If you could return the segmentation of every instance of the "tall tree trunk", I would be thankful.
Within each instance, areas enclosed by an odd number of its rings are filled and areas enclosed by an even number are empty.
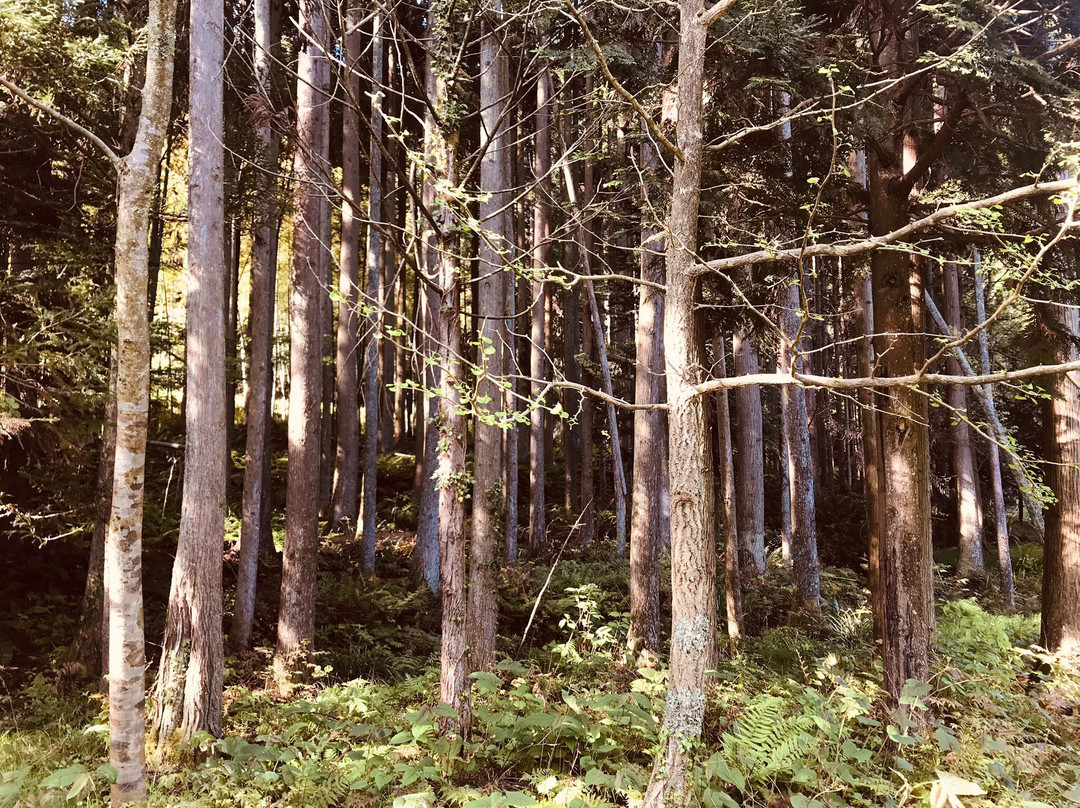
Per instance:
[[[652,653],[660,652],[660,632],[659,551],[661,540],[661,485],[663,442],[663,419],[659,410],[635,410],[634,415],[633,444],[633,488],[631,501],[630,556],[630,645]],[[642,283],[638,290],[639,301],[636,334],[635,405],[657,405],[661,402],[664,368],[660,353],[663,322],[663,296],[659,289]],[[657,239],[661,235],[654,226],[643,225],[640,258],[641,281],[654,284],[663,283],[663,259]],[[650,141],[641,145],[641,161],[647,178],[655,182],[661,168],[659,155]],[[643,189],[643,195],[648,194],[651,189],[647,184]]]
[[[218,736],[222,733],[224,660],[222,625],[222,561],[226,508],[226,341],[225,322],[227,265],[225,253],[223,112],[224,12],[222,0],[195,0],[191,4],[189,119],[190,127],[186,358],[187,371],[185,467],[179,536],[173,568],[151,734],[159,755],[168,754],[198,731]]]
[[[470,668],[483,671],[493,663],[496,631],[495,577],[498,539],[504,534],[506,493],[505,457],[500,413],[504,403],[500,380],[506,373],[509,351],[509,330],[506,325],[506,257],[513,244],[507,238],[508,197],[511,140],[505,107],[508,99],[508,63],[500,41],[502,3],[496,0],[484,21],[485,29],[480,42],[480,95],[481,143],[487,144],[481,162],[480,185],[485,194],[480,203],[479,275],[475,305],[478,333],[477,364],[479,368],[476,416],[474,420],[475,450],[472,528],[470,551],[468,606]]]
[[[386,48],[383,33],[383,14],[377,10],[373,16],[374,36],[372,49],[373,77],[376,89],[372,99],[369,186],[369,221],[367,245],[367,270],[365,303],[372,308],[367,320],[363,374],[365,414],[363,445],[363,503],[362,524],[358,532],[362,540],[363,570],[369,574],[374,574],[376,543],[377,465],[380,408],[379,395],[379,335],[382,316],[384,264],[381,226],[385,220],[382,190],[384,171],[382,152],[384,126],[381,89],[386,83]]]
[[[329,64],[324,50],[328,34],[328,9],[323,0],[301,0],[300,11],[301,48],[298,61],[296,180],[290,301],[290,381],[288,431],[288,460],[285,537],[277,643],[274,658],[274,679],[279,690],[286,691],[293,680],[301,676],[305,657],[313,651],[320,495],[321,417],[323,370],[323,318],[321,314],[324,292],[321,282],[324,193],[329,137],[328,103],[330,84]]]
[[[109,762],[117,773],[109,794],[113,808],[146,802],[145,713],[145,649],[142,612],[142,526],[149,389],[150,352],[147,301],[148,279],[148,231],[155,182],[171,108],[176,20],[176,0],[151,0],[147,28],[146,78],[142,90],[142,108],[132,150],[119,164],[115,253],[118,356],[117,371],[117,431],[111,512],[105,547],[105,596],[109,625]]]
[[[111,506],[116,440],[116,362],[115,349],[110,349],[108,384],[102,428],[102,443],[97,476],[95,507],[95,520],[92,531],[86,581],[77,632],[73,645],[71,657],[80,678],[99,678],[107,671],[107,647],[108,617],[104,610],[105,540]]]
[[[360,7],[353,1],[346,12],[344,39],[344,75],[342,79],[345,93],[342,116],[342,186],[338,314],[336,344],[336,412],[337,422],[335,480],[333,495],[332,528],[337,531],[356,530],[357,512],[360,431],[358,393],[358,315],[360,272],[360,206],[361,183],[360,148],[360,104],[361,96],[360,65],[363,49]],[[382,156],[377,147],[371,153],[372,167]],[[379,194],[378,182],[369,185],[372,200]],[[382,122],[375,108],[371,123],[373,128]]]
[[[253,52],[259,107],[254,123],[259,143],[258,166],[255,176],[257,206],[254,211],[249,310],[250,362],[245,410],[246,440],[238,577],[234,602],[234,616],[229,639],[233,648],[247,651],[251,646],[259,555],[270,528],[264,505],[269,500],[270,438],[273,397],[273,349],[277,264],[277,182],[279,139],[271,124],[273,111],[271,90],[274,32],[273,0],[256,0],[254,7],[255,38]]]
[[[1015,591],[1007,519],[1004,499],[998,441],[994,439],[989,441],[988,454],[995,510],[995,528],[1002,597],[1006,611],[1010,613],[1015,612]],[[981,323],[986,321],[984,282],[979,252],[974,252],[974,277],[977,321]],[[978,339],[980,354],[981,372],[986,375],[991,373],[987,329],[983,328],[979,332]],[[997,420],[992,388],[987,385],[984,403],[991,421]]]
[[[758,577],[764,574],[766,566],[764,535],[764,457],[763,424],[760,386],[748,385],[735,389],[735,400],[738,428],[735,438],[735,467],[741,574],[747,577]],[[750,375],[759,372],[758,356],[749,329],[737,328],[734,333],[732,351],[736,376]]]
[[[439,5],[428,11],[429,34],[426,87],[429,102],[425,125],[425,150],[428,168],[423,191],[426,209],[436,211],[437,221],[428,223],[424,233],[425,265],[437,290],[431,293],[427,323],[435,328],[429,345],[437,345],[441,392],[437,423],[428,423],[426,433],[437,433],[438,445],[438,524],[439,572],[442,597],[442,628],[440,682],[440,699],[458,711],[457,727],[443,726],[464,735],[469,725],[468,681],[470,628],[468,621],[469,600],[466,591],[466,541],[464,523],[466,426],[461,410],[460,385],[464,384],[461,356],[461,294],[456,255],[458,251],[452,199],[445,197],[446,191],[456,183],[455,145],[456,135],[448,84],[455,52],[453,4]]]
[[[787,480],[790,506],[790,567],[793,575],[796,608],[816,613],[820,608],[820,574],[817,548],[814,482],[806,397],[804,389],[794,384],[781,387],[781,395],[786,399],[783,411],[783,428],[786,441]],[[784,338],[780,353],[780,370],[785,373],[802,371],[800,359],[801,342],[799,338],[800,324],[797,312],[802,308],[798,282],[787,286],[781,306],[780,323]]]
[[[545,64],[537,79],[536,98],[536,120],[534,177],[536,182],[533,223],[532,267],[535,274],[531,291],[531,333],[530,356],[531,396],[529,457],[530,461],[530,545],[537,556],[548,550],[546,516],[546,421],[547,412],[543,398],[545,382],[548,376],[547,353],[548,349],[547,314],[549,291],[543,277],[551,263],[551,226],[550,222],[551,166],[551,113],[550,100],[552,92],[551,69]]]
[[[972,579],[979,584],[985,577],[982,544],[982,528],[979,516],[979,505],[975,488],[976,483],[969,426],[967,422],[967,402],[966,387],[954,384],[948,391],[948,401],[952,417],[953,472],[956,479],[959,550],[957,572],[960,577]],[[944,263],[944,279],[947,322],[953,333],[962,333],[963,324],[958,269],[954,261]],[[959,360],[950,355],[947,364],[949,374],[962,375]]]
[[[1041,644],[1049,650],[1072,654],[1080,650],[1080,373],[1074,371],[1054,377],[1051,402],[1046,408],[1049,422],[1047,432],[1053,438],[1047,449],[1048,460],[1047,482],[1058,501],[1047,510],[1045,525],[1044,570],[1042,593]],[[1075,362],[1080,358],[1080,311],[1074,305],[1043,304],[1040,313],[1046,328],[1051,331],[1056,363]]]
[[[720,507],[717,509],[723,538],[726,624],[730,650],[734,651],[740,640],[742,629],[742,615],[737,500],[736,496],[729,398],[727,390],[721,390],[715,396],[718,438]],[[715,375],[719,378],[727,377],[725,349],[723,338],[719,337],[714,340]]]
[[[694,313],[699,284],[695,276],[702,161],[702,98],[707,27],[702,0],[680,0],[677,146],[682,154],[676,157],[666,256],[667,297],[665,301],[664,329],[670,446],[672,603],[672,636],[664,726],[668,733],[666,751],[658,758],[643,803],[646,808],[660,808],[676,796],[684,803],[689,802],[688,771],[688,746],[702,731],[706,700],[706,672],[715,666],[717,609],[713,466],[706,426],[705,404],[694,388],[703,380],[702,344]]]

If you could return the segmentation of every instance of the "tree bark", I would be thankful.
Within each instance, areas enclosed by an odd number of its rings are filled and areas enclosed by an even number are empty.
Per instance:
[[[713,469],[704,403],[694,388],[703,378],[702,345],[694,317],[698,286],[693,269],[696,263],[702,160],[702,102],[706,32],[702,0],[681,0],[679,54],[677,143],[682,155],[676,156],[666,258],[667,297],[665,301],[664,324],[670,448],[672,601],[672,636],[664,726],[668,733],[667,748],[658,759],[643,802],[645,808],[660,808],[677,795],[683,803],[689,802],[687,745],[701,733],[706,703],[706,672],[715,665],[717,608]]]
[[[1010,613],[1015,612],[1015,591],[1007,519],[1004,499],[998,441],[994,439],[989,441],[988,456],[995,509],[995,528],[1002,597],[1006,611]],[[977,321],[981,323],[986,321],[984,282],[979,252],[974,253],[974,277]],[[980,329],[978,337],[982,373],[987,376],[991,371],[987,329]],[[992,389],[987,387],[984,402],[990,421],[997,421]]]
[[[364,377],[363,494],[362,524],[357,531],[361,539],[363,568],[366,573],[373,574],[375,570],[377,482],[377,463],[380,409],[379,360],[380,328],[382,320],[384,263],[381,227],[385,220],[382,186],[385,174],[382,155],[384,126],[381,87],[386,84],[386,48],[383,33],[383,14],[377,10],[372,21],[375,33],[372,46],[374,93],[372,101],[369,182],[369,199],[365,304],[371,309],[367,318],[364,360]]]
[[[450,72],[455,51],[453,5],[436,4],[428,12],[429,32],[426,87],[429,103],[425,123],[425,151],[429,169],[424,184],[424,200],[428,210],[437,211],[438,223],[430,223],[424,234],[425,264],[437,291],[431,293],[428,323],[434,327],[431,344],[436,345],[441,385],[440,405],[436,422],[427,424],[426,433],[435,433],[438,443],[438,467],[434,474],[438,481],[438,524],[439,572],[442,597],[442,626],[440,680],[440,699],[458,711],[458,721],[444,724],[443,729],[465,735],[469,724],[468,679],[470,628],[468,621],[469,600],[466,591],[466,541],[464,525],[464,501],[467,489],[465,473],[465,428],[460,389],[462,383],[460,298],[453,200],[447,196],[447,189],[456,185],[455,134],[448,83],[454,79]]]
[[[179,534],[166,617],[151,736],[159,756],[167,755],[197,732],[222,735],[224,659],[222,627],[222,561],[226,508],[227,461],[226,350],[225,322],[227,267],[225,252],[223,111],[224,9],[222,0],[195,0],[191,3],[189,88],[190,150],[187,283],[185,472]]]
[[[764,452],[762,411],[760,386],[753,385],[738,388],[735,393],[735,406],[739,426],[735,438],[735,467],[740,556],[740,572],[747,577],[759,577],[764,574],[766,566],[764,534]],[[737,328],[732,339],[735,376],[754,374],[759,370],[758,356],[748,328]]]
[[[498,540],[505,535],[506,503],[506,462],[501,412],[505,403],[501,383],[506,374],[510,350],[510,333],[505,321],[507,256],[513,242],[507,239],[511,143],[506,106],[509,93],[507,59],[498,37],[502,21],[502,3],[495,0],[483,23],[485,27],[480,43],[480,95],[481,143],[486,145],[480,167],[480,186],[484,193],[480,204],[479,273],[475,305],[478,333],[477,365],[479,374],[474,422],[475,450],[472,526],[472,538],[470,546],[468,603],[470,668],[484,671],[494,660],[497,611],[495,592]]]
[[[546,517],[546,445],[547,412],[543,398],[548,371],[547,311],[549,291],[543,277],[551,263],[551,226],[550,222],[551,166],[551,113],[550,100],[552,92],[551,69],[545,64],[537,79],[535,153],[534,175],[536,184],[533,217],[532,267],[535,274],[532,284],[530,367],[531,384],[530,441],[530,545],[536,555],[542,555],[548,548]]]
[[[148,230],[155,182],[171,108],[176,20],[176,0],[151,0],[147,29],[146,77],[142,94],[142,107],[132,150],[119,164],[115,258],[118,355],[117,370],[117,434],[111,512],[105,547],[105,597],[109,623],[109,763],[117,772],[109,797],[113,808],[132,803],[146,804],[145,713],[145,649],[142,616],[142,526],[149,389],[150,348],[147,303],[148,277]]]
[[[792,384],[781,389],[780,393],[786,400],[783,409],[783,428],[786,441],[787,482],[789,494],[790,520],[790,565],[794,582],[796,608],[812,612],[820,611],[820,573],[817,548],[814,482],[806,397],[803,388]],[[792,283],[786,288],[781,305],[780,322],[783,339],[780,354],[780,369],[784,372],[800,371],[800,324],[797,312],[802,308],[798,283]]]
[[[1052,388],[1052,400],[1047,408],[1052,439],[1047,449],[1048,460],[1047,482],[1058,501],[1046,511],[1042,603],[1041,644],[1051,651],[1073,654],[1080,650],[1080,371],[1054,377]],[[1040,313],[1047,330],[1051,331],[1056,362],[1071,362],[1080,358],[1080,311],[1076,307],[1051,303],[1042,305]]]
[[[982,529],[975,487],[976,483],[969,427],[967,421],[967,398],[965,386],[955,385],[949,388],[948,399],[952,419],[953,471],[956,480],[959,551],[957,573],[960,577],[974,580],[978,584],[986,577],[982,546]],[[963,328],[960,286],[956,262],[950,261],[944,263],[944,280],[946,304],[946,317],[950,329],[956,334],[962,333]],[[948,360],[948,373],[961,376],[960,362],[951,355]]]
[[[726,624],[730,650],[734,652],[740,640],[742,629],[742,619],[738,517],[732,442],[729,398],[727,390],[720,390],[715,397],[719,451],[720,505],[719,512],[724,551],[724,568]],[[714,340],[715,374],[719,377],[727,376],[724,342],[721,336]]]
[[[329,65],[324,48],[328,33],[328,10],[323,0],[301,0],[300,11],[301,46],[298,65],[297,100],[298,143],[295,160],[296,185],[290,301],[290,380],[288,431],[288,463],[284,552],[277,642],[274,659],[274,678],[279,691],[286,692],[294,679],[302,677],[305,657],[313,651],[320,486],[323,320],[321,313],[324,291],[321,285],[323,196],[329,140],[328,104],[330,84]]]
[[[660,634],[659,549],[661,541],[661,484],[663,443],[662,439],[663,419],[659,410],[635,410],[634,415],[633,446],[633,488],[631,501],[630,556],[630,623],[629,642],[632,647],[653,653],[660,652]],[[660,404],[664,369],[661,354],[663,299],[660,291],[643,283],[639,288],[639,301],[636,333],[635,404]],[[663,283],[663,259],[657,239],[660,235],[654,227],[643,226],[640,265],[641,280],[652,283]],[[653,144],[646,142],[641,145],[641,162],[649,178],[654,181],[661,168],[659,156]]]
[[[361,96],[360,65],[363,49],[360,7],[353,1],[345,15],[343,88],[345,95],[342,114],[342,185],[339,276],[338,283],[338,316],[336,337],[335,390],[337,420],[335,478],[332,505],[331,529],[340,532],[357,529],[357,514],[360,430],[358,392],[360,245],[361,214],[359,209],[361,189],[360,143],[360,102]],[[371,153],[372,174],[382,154],[377,147]],[[382,121],[375,107],[371,119],[372,132]],[[380,191],[376,181],[369,186],[373,203]],[[373,271],[368,254],[368,272]],[[372,24],[378,24],[377,12]]]
[[[270,447],[269,442],[272,421],[273,385],[272,351],[274,331],[277,264],[277,182],[279,139],[272,125],[273,109],[271,91],[274,33],[272,0],[256,0],[254,8],[255,37],[253,53],[259,108],[254,124],[259,143],[258,168],[255,177],[257,200],[253,225],[249,312],[250,362],[246,405],[246,441],[238,575],[234,603],[234,616],[229,638],[232,648],[244,651],[251,647],[259,555],[270,528],[264,504],[269,498]]]

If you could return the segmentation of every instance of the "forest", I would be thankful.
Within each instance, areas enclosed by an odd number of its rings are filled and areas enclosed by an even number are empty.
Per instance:
[[[1054,0],[246,0],[0,0],[0,808],[126,805],[262,808],[786,807],[1058,808],[1080,803],[1080,5]]]

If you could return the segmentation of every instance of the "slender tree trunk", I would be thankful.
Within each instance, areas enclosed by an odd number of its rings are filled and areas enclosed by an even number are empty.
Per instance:
[[[546,430],[547,412],[543,398],[545,382],[548,376],[547,353],[548,347],[547,314],[549,291],[543,277],[551,263],[550,225],[551,163],[551,70],[546,64],[538,75],[536,93],[536,121],[534,174],[536,183],[533,222],[532,267],[535,273],[531,293],[531,334],[530,357],[531,395],[530,428],[530,545],[537,556],[548,550],[546,518]]]
[[[719,450],[720,504],[719,512],[724,551],[725,608],[729,647],[733,652],[740,641],[742,620],[739,541],[737,507],[729,399],[727,390],[721,390],[715,396]],[[714,340],[715,373],[720,379],[727,376],[725,352],[723,338],[719,337]]]
[[[948,398],[952,418],[953,470],[957,486],[959,554],[957,572],[960,577],[972,579],[978,584],[985,578],[982,544],[982,528],[979,516],[979,505],[975,488],[976,483],[969,427],[967,421],[967,402],[966,387],[959,385],[949,387]],[[944,264],[944,280],[946,304],[946,318],[953,333],[962,333],[963,326],[959,280],[956,262],[949,261]],[[961,376],[960,362],[950,355],[947,364],[949,374]]]
[[[804,389],[794,384],[782,388],[781,393],[786,399],[783,416],[783,428],[786,441],[787,478],[790,508],[790,565],[794,579],[796,608],[816,613],[820,608],[820,574],[817,549],[814,483],[806,398]],[[802,370],[800,359],[801,342],[798,338],[800,327],[797,311],[801,309],[799,284],[792,284],[787,287],[781,309],[780,319],[784,340],[781,349],[781,370],[786,373]]]
[[[255,36],[253,58],[260,110],[254,122],[259,144],[258,169],[255,176],[257,204],[254,217],[249,314],[250,360],[246,406],[246,443],[238,574],[234,605],[234,616],[229,639],[233,648],[247,651],[251,646],[260,547],[269,531],[269,519],[264,514],[264,503],[269,500],[270,438],[273,397],[273,347],[277,261],[277,205],[278,137],[270,123],[273,110],[271,96],[273,29],[272,0],[256,0],[254,8]]]
[[[379,368],[379,337],[382,315],[384,267],[380,227],[385,221],[382,187],[385,172],[382,155],[384,124],[382,113],[382,93],[380,88],[386,84],[386,50],[383,32],[383,14],[377,10],[373,16],[374,36],[372,52],[374,80],[377,88],[372,100],[369,187],[369,221],[367,247],[367,270],[365,303],[372,308],[366,324],[367,335],[364,360],[364,388],[365,416],[363,446],[363,503],[362,524],[357,532],[362,540],[363,569],[366,573],[373,574],[375,569],[377,482],[377,463],[380,407]]]
[[[132,150],[119,164],[115,255],[118,352],[117,371],[117,431],[111,512],[105,546],[105,596],[109,625],[109,762],[117,773],[109,794],[113,808],[132,803],[143,805],[146,800],[145,717],[145,649],[142,610],[142,526],[149,389],[150,348],[147,303],[148,277],[148,230],[155,183],[171,108],[176,20],[176,0],[151,0],[147,28],[146,78],[143,87],[141,113]]]
[[[863,493],[867,516],[868,548],[868,569],[875,640],[882,641],[885,632],[884,617],[884,584],[882,580],[883,563],[881,543],[884,517],[884,459],[881,449],[877,392],[868,388],[859,392],[861,429],[863,456]],[[876,364],[873,339],[875,331],[871,280],[867,278],[858,282],[856,288],[856,309],[860,331],[864,336],[858,345],[857,367],[860,376],[870,377]]]
[[[332,529],[340,532],[356,528],[357,513],[360,433],[358,393],[358,354],[359,350],[358,315],[360,272],[360,207],[361,182],[360,159],[360,102],[361,96],[360,65],[363,49],[363,34],[360,28],[361,9],[354,1],[346,13],[344,37],[344,75],[342,80],[345,94],[342,116],[342,186],[338,316],[336,342],[336,410],[337,422],[335,480],[333,495]],[[380,193],[377,181],[369,186],[372,200]],[[371,153],[372,167],[382,154],[376,147]],[[374,109],[371,124],[374,129],[382,120]],[[369,255],[368,272],[372,269]]]
[[[1047,482],[1057,499],[1056,503],[1047,509],[1042,596],[1041,644],[1051,651],[1074,654],[1080,649],[1080,372],[1057,375],[1053,381],[1051,401],[1047,407],[1048,425],[1047,433],[1053,437],[1047,450],[1048,459]],[[1080,358],[1080,310],[1073,305],[1050,303],[1040,306],[1044,327],[1053,334],[1054,360],[1059,363],[1074,362]]]
[[[330,83],[329,65],[324,48],[328,33],[327,8],[323,0],[301,0],[300,11],[301,46],[298,63],[296,180],[290,306],[290,382],[288,432],[289,441],[284,552],[277,643],[274,660],[274,676],[278,689],[285,692],[293,679],[302,677],[302,667],[314,641],[316,576],[320,496],[321,416],[323,369],[322,356],[323,318],[321,314],[324,292],[321,282],[324,193],[329,137],[328,103]]]
[[[428,47],[427,74],[428,113],[425,119],[425,149],[429,172],[424,184],[424,200],[428,210],[437,211],[437,223],[429,223],[424,236],[426,266],[438,290],[429,301],[429,323],[435,327],[432,343],[438,346],[438,363],[441,368],[441,402],[436,423],[429,423],[426,432],[437,433],[438,445],[438,539],[442,601],[442,627],[440,685],[440,699],[458,711],[459,722],[444,724],[444,730],[455,730],[463,736],[469,726],[468,678],[470,629],[467,610],[471,605],[467,594],[464,499],[466,495],[465,464],[466,426],[462,415],[460,385],[465,384],[461,359],[461,293],[457,262],[457,240],[454,234],[453,201],[444,195],[456,181],[454,124],[448,84],[455,51],[453,7],[440,5],[428,11],[428,25],[431,37]]]
[[[754,385],[736,388],[735,399],[738,428],[735,438],[735,467],[741,574],[747,577],[759,577],[764,574],[766,566],[764,535],[765,496],[764,491],[764,456],[763,425],[760,386]],[[737,328],[732,339],[735,376],[751,375],[760,371],[757,354],[749,329]]]
[[[499,413],[505,403],[499,381],[505,375],[510,351],[509,331],[503,318],[506,313],[506,257],[512,245],[507,239],[509,168],[511,142],[505,106],[508,98],[508,64],[499,40],[501,4],[496,0],[480,42],[480,96],[481,142],[487,144],[481,163],[480,185],[485,194],[480,205],[481,225],[476,303],[478,338],[477,364],[479,368],[476,416],[474,420],[475,448],[473,503],[468,599],[470,668],[483,671],[493,663],[496,629],[495,573],[497,566],[497,547],[500,535],[504,535],[506,496],[506,461]]]
[[[630,556],[630,645],[652,653],[660,652],[659,548],[661,541],[660,499],[663,444],[662,438],[663,420],[659,410],[636,410],[634,414],[633,445],[633,487],[631,503]],[[636,334],[635,403],[639,405],[660,404],[664,369],[660,353],[663,323],[662,292],[644,283],[639,288],[639,301]],[[642,281],[658,284],[663,283],[663,259],[657,239],[660,235],[655,228],[647,225],[642,228],[640,271]],[[641,161],[649,179],[655,180],[661,168],[659,156],[653,144],[646,142],[641,145]],[[643,195],[650,190],[646,185]]]
[[[988,448],[988,461],[990,469],[996,519],[995,528],[1002,597],[1006,611],[1010,613],[1015,612],[1015,591],[1007,520],[1003,490],[998,441],[990,440]],[[977,320],[980,324],[986,321],[984,282],[979,253],[975,251],[974,278]],[[978,337],[981,371],[985,376],[991,373],[987,329],[980,329]],[[988,417],[993,421],[996,417],[992,388],[987,385],[984,406],[989,410]]]
[[[703,0],[681,0],[679,54],[677,143],[682,155],[676,157],[668,232],[664,329],[670,446],[672,602],[672,636],[664,726],[668,734],[666,751],[659,756],[643,802],[645,808],[659,808],[676,798],[685,805],[691,793],[687,782],[689,745],[702,731],[706,700],[707,671],[715,666],[717,606],[713,468],[703,399],[694,390],[703,377],[702,345],[694,311],[699,286],[695,275],[702,162],[702,101],[707,21],[703,19]]]
[[[227,265],[225,253],[223,112],[224,12],[222,0],[194,0],[191,8],[190,69],[189,111],[190,127],[186,358],[187,371],[185,468],[179,537],[173,568],[151,734],[159,755],[167,755],[197,732],[222,733],[224,660],[222,628],[222,561],[226,505],[226,339],[225,322]]]
[[[80,678],[100,678],[107,670],[107,649],[108,615],[104,612],[105,540],[111,506],[116,440],[116,362],[115,349],[110,349],[108,387],[102,428],[102,444],[97,477],[94,526],[92,531],[86,581],[78,626],[71,657]]]

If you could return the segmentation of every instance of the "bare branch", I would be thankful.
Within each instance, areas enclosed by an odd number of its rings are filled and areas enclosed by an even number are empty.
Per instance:
[[[666,136],[662,129],[635,98],[633,94],[626,90],[612,73],[601,48],[593,36],[587,23],[574,6],[571,0],[564,0],[564,5],[577,22],[590,47],[596,56],[602,72],[609,83],[632,107],[649,129],[654,138],[681,161],[684,157],[681,149]]]
[[[903,242],[906,238],[965,212],[984,209],[1019,201],[1033,197],[1048,196],[1076,189],[1078,184],[1075,178],[1046,183],[1038,183],[1013,189],[991,197],[951,205],[941,208],[926,216],[886,234],[837,244],[816,244],[805,247],[779,250],[766,249],[701,263],[696,269],[697,275],[709,271],[725,273],[734,268],[759,263],[772,263],[816,257],[850,257],[865,254]]]
[[[98,146],[109,160],[115,170],[120,170],[121,159],[108,144],[92,132],[75,121],[44,102],[35,98],[7,79],[0,75],[0,85],[7,89],[10,93],[23,101],[30,106],[48,115]]]
[[[702,11],[699,18],[707,29],[718,20],[735,4],[736,0],[719,0],[709,8]]]
[[[920,373],[895,377],[858,377],[850,378],[818,376],[800,373],[763,373],[709,380],[698,385],[695,389],[696,395],[704,395],[715,391],[753,385],[798,386],[843,390],[871,388],[880,389],[917,386],[928,384],[942,384],[964,386],[974,386],[1022,380],[1043,376],[1058,375],[1080,370],[1080,361],[1059,364],[1034,366],[992,374],[969,376],[933,373]]]

